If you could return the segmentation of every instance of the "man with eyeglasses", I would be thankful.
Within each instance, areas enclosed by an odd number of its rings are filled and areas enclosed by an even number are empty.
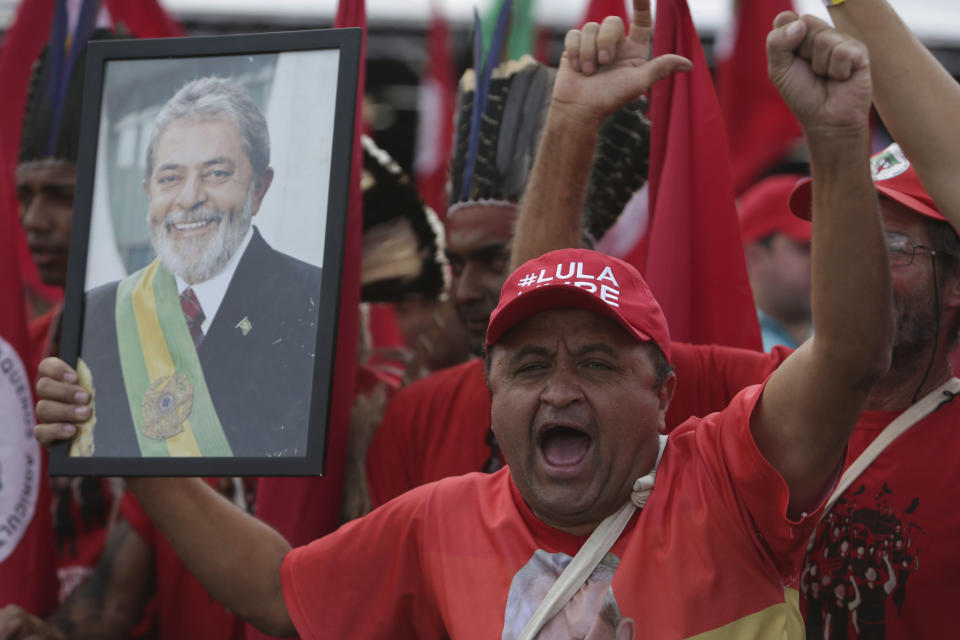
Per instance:
[[[917,172],[896,143],[871,158],[873,179],[883,217],[897,323],[889,372],[875,387],[849,442],[844,466],[849,466],[892,421],[908,414],[929,393],[934,410],[893,441],[842,494],[817,528],[806,556],[804,570],[816,576],[822,590],[857,579],[862,586],[865,572],[856,570],[864,564],[876,574],[878,582],[894,584],[890,597],[859,613],[857,630],[851,626],[851,637],[874,638],[948,637],[953,627],[952,606],[957,594],[953,578],[960,569],[960,557],[955,548],[960,529],[960,517],[956,509],[955,489],[960,481],[960,469],[955,462],[960,404],[955,398],[956,389],[940,389],[954,380],[947,355],[957,343],[960,326],[960,238],[921,183]],[[810,183],[797,185],[789,203],[798,215],[809,211]],[[837,529],[848,550],[862,548],[869,551],[860,562],[854,562],[853,553],[831,553],[830,531]],[[813,610],[813,620],[824,602],[804,594],[805,609]]]

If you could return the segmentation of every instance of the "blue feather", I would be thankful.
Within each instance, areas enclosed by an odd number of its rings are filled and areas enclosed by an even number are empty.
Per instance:
[[[46,74],[47,84],[45,91],[49,100],[54,101],[59,91],[65,57],[65,52],[68,18],[66,4],[66,0],[56,0],[51,28],[51,32],[47,54]]]
[[[482,70],[482,24],[476,7],[474,7],[474,21],[473,64],[475,72],[475,83],[473,99],[473,104],[465,165],[461,187],[461,195],[460,200],[465,201],[469,199],[469,186],[473,176],[478,148],[478,135],[481,111],[481,93],[479,89],[479,75]]]
[[[510,24],[510,19],[512,12],[512,0],[505,0],[500,10],[494,32],[491,37],[490,46],[486,56],[483,78],[484,84],[483,99],[485,103],[488,92],[493,70],[499,65],[504,43],[508,35]]]
[[[52,148],[62,117],[63,106],[67,96],[68,86],[78,60],[85,50],[89,39],[95,28],[101,0],[83,0],[77,23],[75,27],[68,58],[62,70],[54,100],[54,113],[46,150],[48,154],[52,152]]]

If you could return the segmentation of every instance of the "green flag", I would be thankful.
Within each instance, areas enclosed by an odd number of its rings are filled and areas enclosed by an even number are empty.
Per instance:
[[[510,33],[502,60],[516,60],[525,54],[533,54],[533,50],[535,38],[535,28],[533,18],[533,8],[534,0],[513,0],[512,13],[509,27]],[[495,0],[488,9],[483,18],[483,48],[486,55],[490,46],[490,41],[495,28],[500,9],[507,0]]]

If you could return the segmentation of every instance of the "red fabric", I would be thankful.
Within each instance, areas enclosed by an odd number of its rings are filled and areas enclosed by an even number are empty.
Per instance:
[[[472,474],[424,486],[347,525],[334,534],[288,553],[281,568],[286,606],[302,638],[511,638],[533,609],[517,614],[510,597],[532,600],[543,593],[531,593],[522,582],[510,589],[521,568],[544,553],[574,555],[585,540],[550,527],[534,518],[505,469],[493,475]],[[686,424],[671,435],[657,473],[656,486],[646,505],[610,551],[620,560],[611,584],[619,610],[641,629],[641,638],[687,638],[753,615],[747,636],[797,636],[796,626],[787,634],[789,611],[782,582],[799,568],[804,546],[819,513],[813,512],[798,523],[786,519],[787,485],[760,454],[750,436],[749,417],[761,389],[756,385],[738,396],[725,412]],[[729,637],[729,630],[715,637]]]
[[[4,35],[0,52],[0,86],[4,87],[3,98],[0,102],[0,172],[4,179],[12,182],[19,153],[23,117],[33,65],[49,38],[54,6],[53,0],[22,0],[14,20]],[[19,270],[29,290],[49,302],[58,302],[62,297],[62,288],[43,284],[30,254],[22,228],[17,224],[8,232],[14,236],[14,255],[18,256]],[[17,206],[9,210],[14,216],[17,212]],[[0,208],[7,208],[5,200]]]
[[[104,0],[114,24],[122,24],[135,36],[139,38],[159,38],[185,35],[185,31],[176,19],[170,16],[156,0]]]
[[[33,421],[31,382],[33,375],[25,311],[21,276],[15,247],[16,211],[14,190],[7,172],[0,174],[0,415],[4,416],[3,427],[7,432],[0,440],[0,467],[3,471],[0,493],[0,607],[14,602],[34,614],[47,615],[56,603],[55,560],[49,489],[46,473],[46,455],[31,436],[30,426]],[[5,154],[0,146],[0,168]]]
[[[465,363],[435,373],[400,390],[388,405],[383,419],[372,440],[367,457],[367,475],[372,504],[378,506],[412,488],[444,477],[482,470],[493,455],[499,460],[499,450],[491,447],[488,440],[490,417],[490,395],[485,383],[483,359],[472,359]]]
[[[350,193],[346,225],[335,369],[326,456],[326,468],[323,478],[263,478],[259,484],[256,515],[275,528],[294,545],[331,532],[337,526],[340,508],[351,409],[354,396],[360,296],[360,257],[362,249],[362,195],[360,185],[362,170],[362,150],[360,139],[363,124],[362,111],[365,72],[366,14],[363,0],[341,0],[334,27],[360,27],[364,29],[355,117],[353,155],[351,166]],[[267,637],[248,626],[245,637],[250,639]]]
[[[652,122],[649,185],[650,223],[646,240],[627,257],[627,261],[639,267],[664,310],[673,340],[703,344],[719,344],[760,350],[762,343],[740,237],[722,118],[699,39],[685,0],[661,0],[657,6],[653,54],[676,53],[691,59],[694,68],[688,73],[672,75],[653,86],[651,98],[651,118]]]
[[[111,514],[118,498],[108,478],[55,478],[49,480],[54,489],[51,505],[55,515],[55,533],[56,541],[55,552],[58,587],[57,601],[63,603],[78,586],[92,574],[99,561],[105,545],[109,529]]]
[[[738,0],[736,14],[735,39],[729,56],[723,59],[718,58],[715,71],[717,92],[724,119],[729,143],[735,193],[741,194],[767,170],[777,163],[802,134],[798,123],[768,77],[766,53],[766,39],[775,18],[780,12],[793,10],[791,0]]]
[[[579,29],[588,22],[593,22],[602,23],[603,19],[609,16],[615,16],[620,17],[625,26],[630,24],[627,14],[625,0],[590,0],[589,4],[583,17],[578,26]]]
[[[43,554],[52,554],[55,563],[56,585],[54,591],[57,602],[62,603],[91,574],[98,563],[106,542],[110,521],[117,497],[109,480],[105,478],[61,478],[51,479],[45,476],[43,487],[45,504],[49,504],[48,513],[54,514],[53,525],[54,534],[49,547],[43,549]],[[46,313],[30,322],[28,329],[31,346],[31,371],[35,371],[40,359],[57,353],[54,334],[57,329],[62,311],[62,304],[58,304]],[[51,493],[50,484],[55,489]]]
[[[398,388],[403,384],[407,363],[413,354],[405,342],[397,320],[394,304],[369,304],[369,323],[372,351],[367,367],[391,387]],[[370,390],[358,388],[355,393],[359,394]],[[358,371],[358,381],[362,375]],[[359,369],[363,370],[362,364]]]
[[[12,171],[18,157],[22,125],[30,78],[34,62],[48,41],[54,8],[54,0],[21,0],[15,19],[5,34],[0,49],[0,82],[4,88],[4,98],[0,103],[0,154],[11,164],[3,166],[5,171]]]
[[[454,128],[453,124],[456,94],[456,84],[454,63],[448,40],[448,27],[445,17],[434,9],[431,21],[428,46],[428,65],[421,81],[420,94],[420,110],[415,168],[415,182],[421,197],[443,220],[446,216],[447,203],[446,186]]]
[[[797,183],[805,177],[798,174],[778,174],[763,179],[750,187],[739,199],[739,216],[741,236],[744,247],[777,233],[783,234],[799,242],[809,242],[812,234],[812,226],[810,222],[792,213],[790,206],[791,195]]]
[[[956,577],[960,571],[960,554],[956,545],[960,535],[960,514],[957,509],[956,489],[960,482],[960,467],[956,463],[956,452],[960,444],[960,399],[954,399],[891,443],[843,495],[817,529],[814,546],[807,556],[801,586],[805,593],[808,626],[825,617],[826,604],[836,600],[835,586],[844,583],[847,597],[854,597],[849,578],[855,578],[863,601],[856,609],[860,630],[858,634],[850,621],[847,635],[834,632],[831,637],[884,637],[890,640],[953,637],[956,632]],[[898,413],[894,412],[864,412],[849,441],[845,463],[849,465]],[[881,607],[869,607],[865,571],[874,566],[880,586],[887,582],[891,572],[883,558],[886,553],[897,582],[890,591],[875,592]],[[818,582],[821,597],[812,590],[811,583]],[[878,616],[871,615],[870,609],[877,609]]]
[[[367,474],[372,503],[375,507],[417,486],[450,476],[484,470],[494,456],[499,461],[499,452],[490,439],[490,395],[485,381],[484,362],[478,358],[463,364],[443,370],[401,389],[391,401],[371,444],[367,459]],[[702,416],[725,408],[735,394],[746,386],[760,382],[791,352],[786,348],[776,348],[770,353],[716,346],[702,346],[674,343],[672,347],[673,364],[677,375],[677,387],[666,417],[667,430],[671,430],[691,416]]]
[[[157,609],[158,633],[159,640],[236,640],[244,637],[244,624],[241,619],[212,598],[180,560],[167,541],[157,530],[132,493],[127,491],[120,504],[121,515],[152,550],[156,584],[155,600]],[[207,480],[214,487],[216,480]]]

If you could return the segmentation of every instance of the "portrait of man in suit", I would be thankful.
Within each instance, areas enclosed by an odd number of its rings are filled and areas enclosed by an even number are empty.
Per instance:
[[[306,449],[322,269],[272,248],[258,229],[255,219],[275,176],[270,163],[270,135],[263,113],[239,81],[210,75],[185,83],[158,111],[147,141],[142,188],[149,202],[146,217],[153,260],[121,279],[86,291],[79,370],[93,391],[93,416],[71,448],[70,456],[223,457],[304,456]]]

